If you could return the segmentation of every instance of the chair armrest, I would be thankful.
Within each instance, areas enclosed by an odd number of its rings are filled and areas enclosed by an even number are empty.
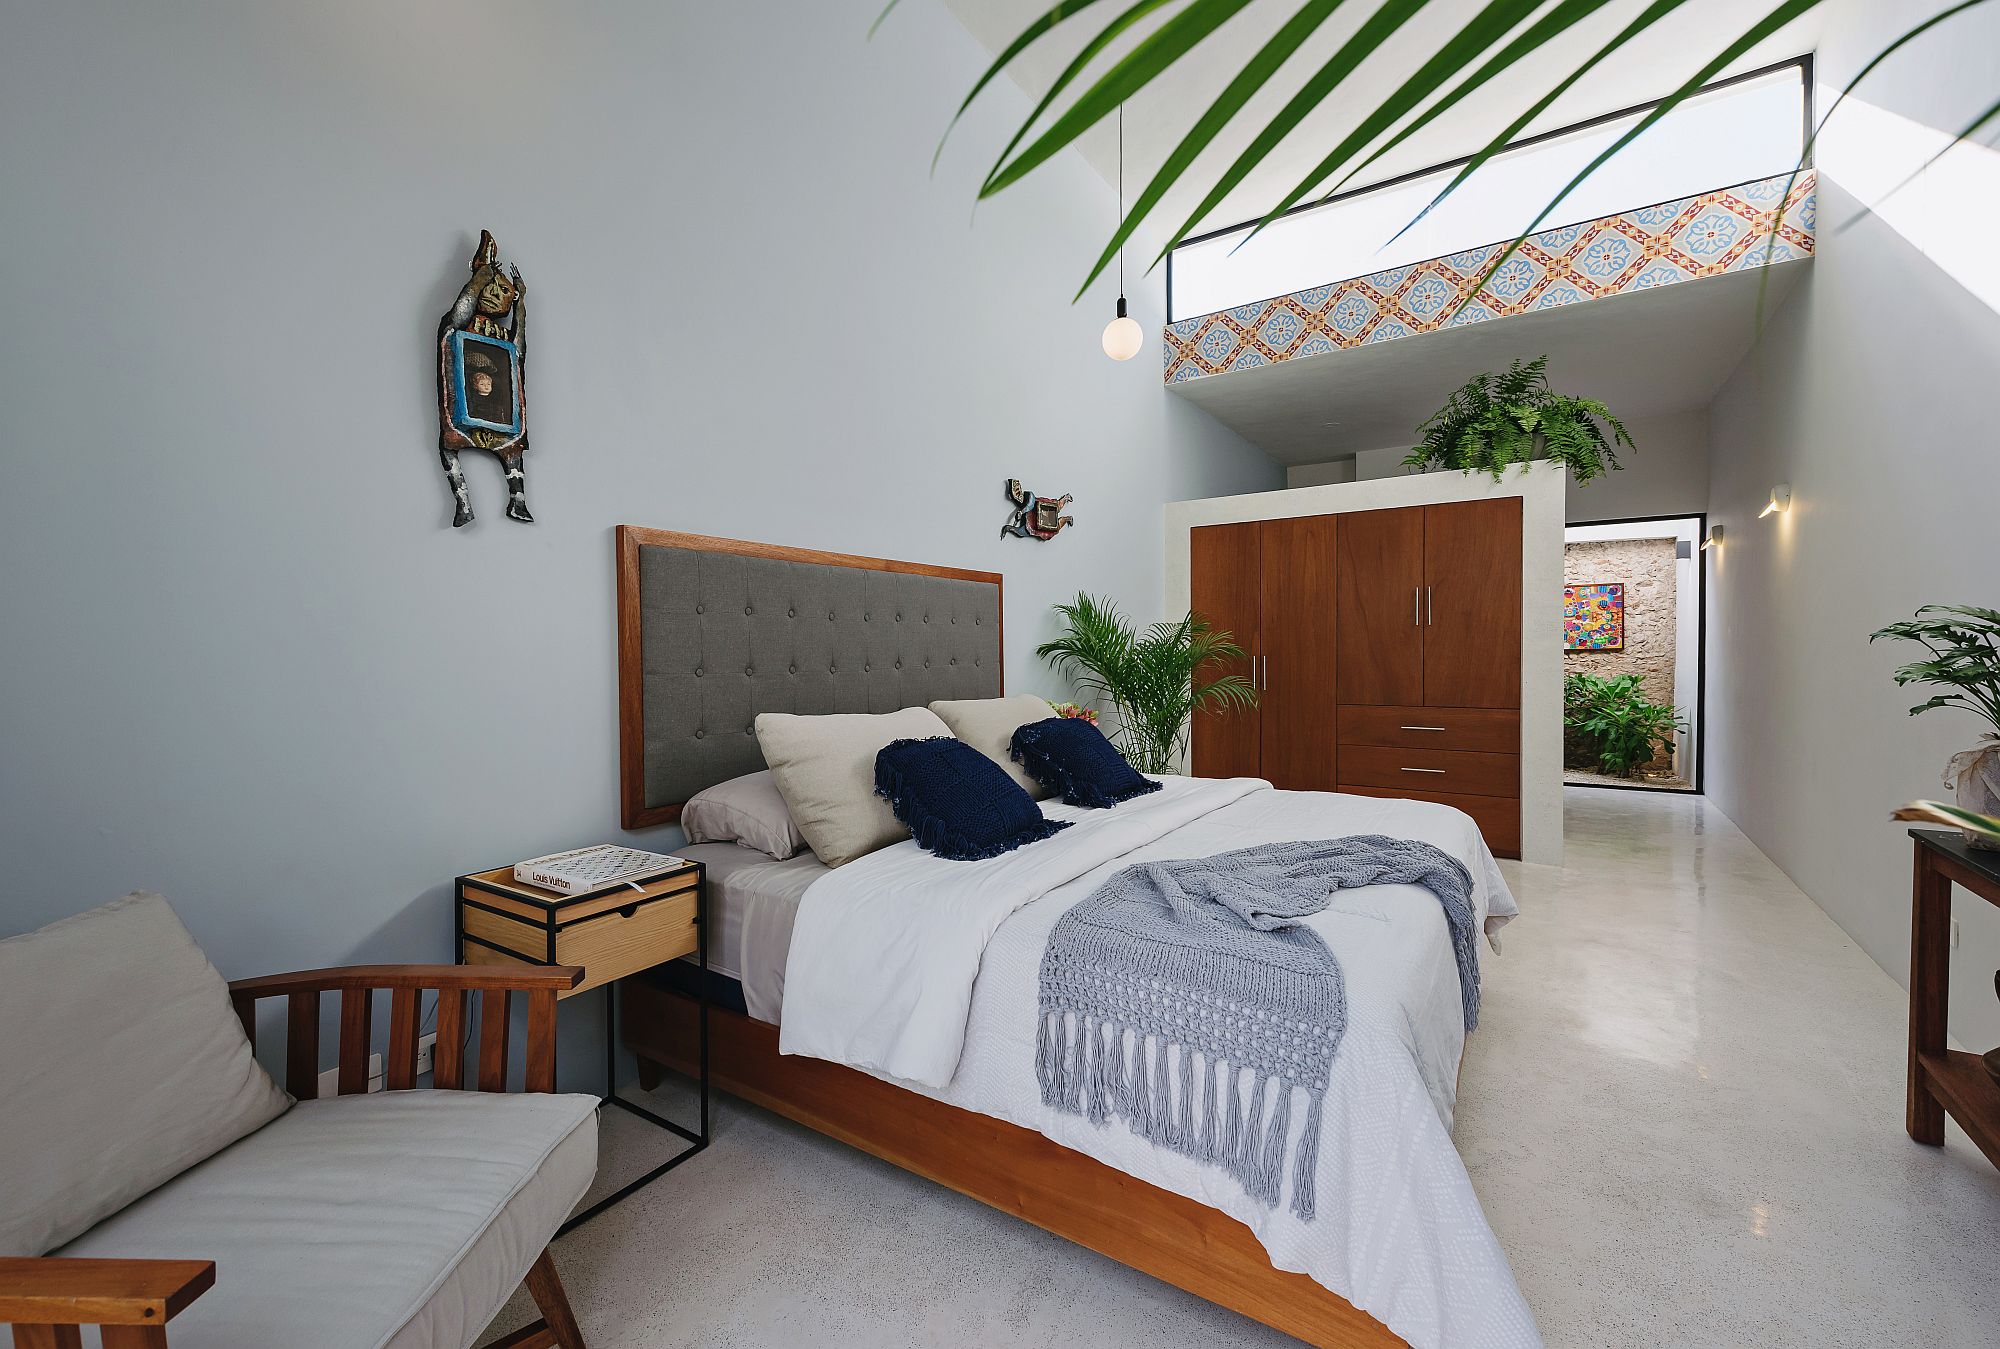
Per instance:
[[[307,991],[343,991],[349,989],[435,989],[533,991],[546,989],[565,993],[582,980],[582,968],[566,966],[476,966],[403,964],[350,966],[293,972],[232,981],[229,985],[231,996],[257,998]]]
[[[212,1261],[188,1260],[30,1258],[0,1257],[0,1321],[20,1325],[163,1325],[214,1284],[215,1266]]]
[[[386,1084],[393,1091],[415,1085],[422,993],[437,991],[437,1054],[433,1076],[437,1087],[457,1089],[465,1083],[463,1049],[470,1018],[468,1002],[475,993],[479,1002],[478,1091],[507,1091],[509,1003],[516,992],[527,995],[529,1012],[524,1089],[533,1092],[554,1092],[556,1003],[559,996],[580,984],[585,971],[571,966],[362,965],[303,971],[234,981],[228,985],[232,1003],[254,1050],[257,1040],[256,1002],[268,996],[288,998],[285,1083],[293,1097],[312,1100],[318,1093],[321,994],[334,991],[340,999],[338,1094],[358,1094],[368,1090],[372,994],[381,989],[392,993]]]

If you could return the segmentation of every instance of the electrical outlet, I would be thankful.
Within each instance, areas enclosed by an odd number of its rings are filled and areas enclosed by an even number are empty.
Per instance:
[[[1950,931],[1949,944],[1952,949],[1957,949],[1960,944],[1960,930],[1959,921],[1954,918],[1950,924]]]
[[[381,1054],[371,1054],[369,1061],[369,1078],[367,1090],[373,1092],[383,1090],[385,1078]],[[318,1077],[318,1096],[323,1099],[334,1096],[338,1090],[338,1068],[323,1071]]]
[[[421,1076],[432,1072],[434,1067],[434,1055],[436,1039],[436,1032],[424,1034],[419,1040],[415,1066],[416,1073]]]

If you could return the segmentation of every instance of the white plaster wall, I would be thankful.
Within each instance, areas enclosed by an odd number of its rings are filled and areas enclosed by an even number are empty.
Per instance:
[[[1948,755],[1971,744],[1982,728],[1971,716],[1942,710],[1911,720],[1904,710],[1924,695],[1894,688],[1889,671],[1913,653],[1866,641],[1870,630],[1930,602],[1997,604],[1995,506],[2000,499],[1992,391],[2000,363],[2000,296],[1989,230],[2000,198],[2000,160],[1990,148],[1961,149],[1896,199],[1858,199],[1849,182],[1899,183],[1928,151],[1885,134],[1881,117],[1832,122],[1820,158],[1820,249],[1815,263],[1713,407],[1711,521],[1726,527],[1726,542],[1711,554],[1709,795],[1897,980],[1908,975],[1910,844],[1887,813],[1908,798],[1945,795],[1938,774]],[[1884,67],[1862,93],[1896,125],[1954,129],[1972,120],[2000,87],[2000,10],[1963,14]],[[2000,909],[1960,896],[1963,944],[1951,953],[1953,1034],[1978,1050],[2000,1043],[2000,1012],[1991,983],[2000,959]],[[1830,11],[1820,64],[1823,100],[1910,18],[1902,5],[1847,3]],[[1772,484],[1793,485],[1790,513],[1756,519]]]
[[[0,801],[0,935],[22,931],[141,886],[167,893],[224,974],[451,956],[450,882],[457,872],[618,836],[611,526],[625,522],[1004,571],[1010,687],[1059,689],[1033,656],[1052,602],[1089,587],[1150,618],[1160,597],[1159,520],[1167,499],[1277,486],[1283,476],[1264,456],[1161,387],[1156,335],[1138,360],[1110,363],[1097,345],[1115,282],[1069,299],[1116,218],[1112,188],[1073,154],[973,212],[979,173],[1027,104],[1006,80],[990,90],[932,177],[936,138],[990,57],[935,0],[902,4],[870,42],[880,0],[557,6],[521,0],[354,0],[316,6],[218,3],[7,5],[0,31]],[[530,526],[507,521],[498,465],[466,455],[477,522],[455,533],[437,457],[431,343],[482,226],[526,275],[532,308]],[[1005,478],[1076,496],[1076,526],[1049,545],[999,537]],[[566,1067],[594,1082],[596,999],[564,1017]],[[1157,335],[1162,293],[1133,271],[1132,312]],[[671,828],[634,840],[671,848]]]
[[[1709,413],[1705,407],[1688,411],[1626,420],[1637,449],[1618,448],[1622,469],[1579,484],[1572,479],[1567,483],[1567,519],[1572,523],[1702,513],[1707,507],[1709,471]]]
[[[1287,469],[1285,486],[1293,488],[1317,486],[1356,481],[1357,465],[1354,457],[1350,456],[1321,463],[1291,466]]]
[[[1184,613],[1190,605],[1190,531],[1197,526],[1517,496],[1523,500],[1523,555],[1521,759],[1522,854],[1526,862],[1559,864],[1562,857],[1561,715],[1561,590],[1563,566],[1562,480],[1544,467],[1515,467],[1498,483],[1482,475],[1436,473],[1172,503],[1165,508],[1165,606],[1168,613]]]
[[[1709,457],[1708,409],[1701,408],[1626,421],[1638,450],[1619,450],[1624,468],[1581,485],[1570,479],[1566,485],[1566,517],[1571,523],[1704,512],[1708,497]],[[1320,464],[1296,465],[1287,470],[1287,487],[1409,476],[1411,471],[1403,465],[1409,446],[1377,447]]]

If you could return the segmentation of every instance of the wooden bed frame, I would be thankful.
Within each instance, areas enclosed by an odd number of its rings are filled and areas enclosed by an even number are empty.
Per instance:
[[[710,1006],[708,1070],[717,1088],[1036,1226],[1322,1349],[1385,1349],[1405,1342],[1355,1304],[1298,1273],[1275,1269],[1253,1233],[1231,1216],[1101,1164],[1020,1126],[935,1100],[833,1062],[778,1054],[778,1026]],[[656,1087],[666,1068],[692,1073],[697,1052],[694,1002],[638,979],[627,979],[620,1005],[620,1036],[637,1056],[641,1087]]]
[[[1250,1229],[1222,1212],[1137,1179],[1014,1124],[955,1107],[832,1062],[779,1054],[777,1028],[741,1014],[711,1007],[711,1072],[714,1083],[730,1093],[1322,1349],[1385,1349],[1406,1344],[1383,1324],[1303,1274],[1276,1270]],[[627,828],[677,819],[679,806],[648,806],[643,791],[645,724],[638,549],[650,545],[991,583],[996,616],[1001,611],[1001,575],[623,526],[617,529],[618,647],[622,806]],[[623,983],[620,1034],[639,1059],[642,1086],[658,1085],[663,1068],[692,1069],[697,1047],[695,1003],[634,978]]]
[[[1386,1349],[1407,1344],[1377,1320],[1303,1274],[1276,1270],[1250,1228],[1220,1211],[1146,1183],[1017,1125],[938,1101],[830,1061],[778,1054],[778,1028],[726,1009],[710,1008],[712,1081],[721,1089],[1223,1307],[1325,1349]],[[637,979],[626,981],[621,1002],[621,1036],[639,1058],[641,1086],[657,1086],[665,1068],[694,1071],[697,1019],[693,1001]]]

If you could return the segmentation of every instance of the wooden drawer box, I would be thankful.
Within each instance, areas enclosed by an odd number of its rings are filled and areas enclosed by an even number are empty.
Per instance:
[[[1520,739],[1518,710],[1504,709],[1350,705],[1338,709],[1338,736],[1340,745],[1390,746],[1402,748],[1458,750],[1493,753],[1518,754]]]
[[[1357,745],[1343,747],[1339,753],[1339,776],[1342,782],[1375,787],[1519,798],[1519,759],[1518,754],[1416,749]]]
[[[1518,800],[1493,796],[1469,795],[1413,789],[1402,790],[1359,785],[1343,785],[1339,790],[1345,793],[1382,798],[1404,798],[1430,801],[1456,808],[1471,816],[1490,850],[1498,856],[1516,858],[1520,856],[1520,811]]]
[[[514,881],[511,866],[458,878],[461,961],[468,964],[574,965],[584,968],[584,979],[565,998],[697,951],[701,868],[692,865],[634,889],[628,886],[570,898]]]

